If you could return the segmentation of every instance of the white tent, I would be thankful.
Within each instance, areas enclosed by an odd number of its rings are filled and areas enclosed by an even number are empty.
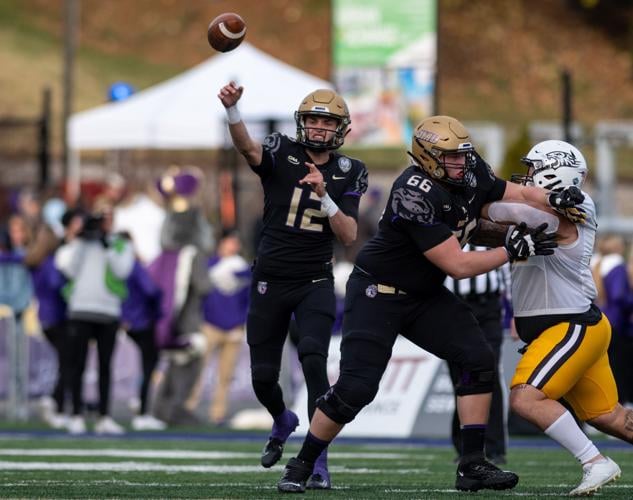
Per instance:
[[[69,148],[75,151],[89,149],[204,149],[221,147],[226,141],[225,112],[217,96],[221,87],[232,80],[246,88],[240,103],[240,110],[245,121],[258,120],[289,120],[304,96],[318,88],[331,88],[331,83],[310,75],[278,60],[247,43],[231,52],[218,55],[173,78],[138,93],[124,101],[107,104],[72,115],[68,127]]]

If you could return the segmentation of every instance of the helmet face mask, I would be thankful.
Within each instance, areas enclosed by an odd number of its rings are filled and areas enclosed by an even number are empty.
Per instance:
[[[296,130],[296,142],[310,149],[319,151],[337,149],[343,145],[345,137],[349,131],[349,126],[351,122],[349,111],[343,98],[334,91],[327,89],[318,89],[305,97],[295,114]],[[329,129],[320,127],[306,127],[306,120],[307,116],[332,118],[338,123],[333,131]],[[310,130],[323,130],[326,136],[325,140],[317,140],[311,137]]]
[[[413,133],[411,150],[409,154],[418,165],[434,179],[449,184],[463,187],[470,185],[471,176],[470,172],[476,164],[475,152],[467,130],[458,120],[447,116],[435,116],[426,119],[419,123]],[[460,169],[462,170],[462,175],[453,172]]]
[[[564,141],[548,140],[537,144],[530,151],[526,157],[521,160],[528,168],[527,175],[512,175],[510,181],[556,191],[571,186],[582,187],[588,171],[586,162],[581,152],[572,145]]]

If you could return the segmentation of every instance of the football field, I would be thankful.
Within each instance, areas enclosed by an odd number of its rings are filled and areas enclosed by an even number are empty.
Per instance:
[[[131,433],[121,438],[69,437],[62,433],[13,431],[0,434],[0,498],[214,498],[289,498],[277,492],[276,484],[286,460],[298,452],[299,440],[291,440],[280,463],[268,471],[259,465],[259,452],[265,440],[265,434]],[[332,446],[329,460],[334,488],[330,491],[309,491],[300,498],[392,499],[443,499],[471,497],[484,498],[516,497],[523,498],[562,497],[580,481],[581,471],[575,460],[545,439],[512,439],[507,467],[520,474],[520,482],[514,490],[503,492],[458,493],[454,488],[454,454],[447,444],[440,441],[365,442],[358,440],[341,440]],[[633,448],[620,442],[606,440],[598,442],[603,451],[619,463],[623,471],[622,478],[601,490],[599,498],[633,499]]]

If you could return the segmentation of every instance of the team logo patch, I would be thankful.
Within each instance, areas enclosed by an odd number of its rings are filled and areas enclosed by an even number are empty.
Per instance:
[[[435,144],[439,141],[440,136],[437,134],[433,132],[421,129],[416,132],[416,138],[417,138],[422,141],[425,141],[430,143]]]
[[[352,164],[350,159],[346,157],[340,157],[338,161],[338,166],[340,170],[344,173],[346,173],[350,171]]]
[[[377,286],[373,284],[367,287],[365,292],[367,297],[371,298],[375,298],[377,296],[378,290]]]
[[[264,295],[267,291],[267,287],[268,283],[264,281],[258,281],[257,285],[257,289],[258,293]]]
[[[287,158],[288,162],[294,165],[298,165],[299,164],[299,160],[295,157],[291,155],[290,154]]]

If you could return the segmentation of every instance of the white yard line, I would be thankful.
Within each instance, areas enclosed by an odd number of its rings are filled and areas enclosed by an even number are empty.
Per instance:
[[[213,460],[226,459],[258,458],[260,453],[250,452],[193,451],[183,450],[135,450],[113,449],[45,449],[0,449],[0,456],[46,456],[109,457],[149,458],[174,459],[209,459]],[[392,460],[405,459],[427,460],[434,458],[429,455],[406,454],[396,453],[369,453],[365,452],[359,453],[335,453],[328,453],[331,458],[349,459],[353,458],[362,459]]]

